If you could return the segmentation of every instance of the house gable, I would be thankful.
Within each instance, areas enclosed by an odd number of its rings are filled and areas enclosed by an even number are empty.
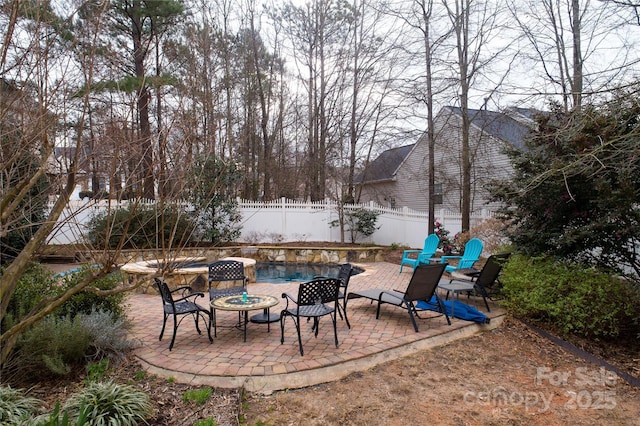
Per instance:
[[[404,175],[401,171],[405,168],[405,164],[408,159],[416,156],[413,152],[419,144],[416,143],[412,144],[390,149],[383,152],[372,162],[368,166],[363,172],[356,176],[354,180],[360,191],[359,200],[374,201],[381,205],[393,208],[397,207],[401,207],[405,205],[405,195],[397,189],[404,187]]]
[[[512,172],[510,161],[504,151],[507,146],[522,148],[533,121],[520,111],[511,111],[511,114],[520,114],[520,119],[516,119],[509,114],[483,110],[469,110],[471,122],[470,135],[470,143],[472,211],[493,207],[489,202],[489,195],[486,186],[491,180],[508,177]],[[364,202],[372,200],[389,207],[406,207],[424,212],[429,208],[428,179],[428,167],[429,161],[428,142],[425,133],[414,146],[400,147],[412,149],[403,151],[407,156],[398,163],[389,164],[389,168],[395,168],[395,172],[383,178],[380,172],[378,180],[369,179],[357,181],[362,190],[360,201]],[[462,177],[461,143],[462,139],[462,117],[460,107],[444,107],[437,115],[434,122],[435,144],[434,162],[435,166],[435,184],[442,192],[442,203],[435,207],[457,212],[461,211]],[[391,157],[388,150],[372,163],[383,162]]]
[[[402,163],[407,157],[416,144],[412,144],[395,148],[389,149],[383,152],[372,162],[354,179],[357,184],[381,182],[382,181],[394,180],[398,169]]]

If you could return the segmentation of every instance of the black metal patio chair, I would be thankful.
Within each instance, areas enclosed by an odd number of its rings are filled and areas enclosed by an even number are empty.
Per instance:
[[[340,280],[340,286],[338,296],[338,313],[342,319],[343,316],[349,329],[350,328],[350,324],[348,319],[346,310],[347,306],[347,301],[346,296],[348,287],[353,270],[353,266],[349,263],[346,263],[341,265],[337,278]]]
[[[199,317],[202,316],[205,322],[210,343],[214,342],[210,334],[212,318],[209,310],[199,305],[194,301],[199,297],[204,297],[204,293],[200,292],[192,292],[192,288],[187,286],[179,287],[171,291],[164,280],[159,278],[154,278],[155,283],[161,296],[163,304],[163,323],[161,332],[158,339],[162,340],[167,320],[169,316],[173,316],[173,332],[171,341],[169,347],[169,351],[173,348],[177,331],[179,325],[186,315],[190,315],[193,317],[198,334],[201,334],[199,323]],[[179,297],[174,299],[174,293],[179,293]]]
[[[333,323],[335,342],[336,347],[338,347],[338,342],[336,316],[336,311],[339,309],[338,304],[338,297],[341,281],[336,278],[317,278],[299,285],[297,299],[287,293],[283,293],[281,297],[285,298],[287,303],[284,310],[282,310],[280,319],[281,327],[281,344],[284,344],[284,335],[285,321],[287,317],[291,317],[295,323],[301,357],[304,354],[301,335],[301,318],[313,319],[312,329],[316,338],[318,336],[319,320],[322,316],[330,315]]]
[[[452,278],[448,283],[440,284],[439,287],[447,292],[447,299],[450,292],[457,293],[465,292],[469,294],[472,292],[479,293],[482,297],[488,312],[490,312],[490,308],[487,299],[492,299],[493,296],[499,292],[501,285],[499,278],[503,265],[508,260],[510,253],[492,255],[489,257],[481,270],[472,272],[468,271],[462,274],[452,273]]]
[[[219,260],[209,264],[208,267],[209,301],[226,296],[240,295],[245,291],[248,279],[245,274],[243,262],[234,260]],[[217,331],[216,310],[211,307],[210,311],[212,317],[214,332],[214,336],[217,337]],[[215,282],[217,282],[216,288],[211,285]],[[238,313],[239,317],[240,322],[240,313]]]
[[[346,263],[341,265],[338,273],[336,278],[340,281],[340,285],[338,297],[338,313],[341,319],[345,320],[349,329],[350,325],[347,315],[346,310],[347,301],[346,296],[348,287],[350,280],[352,274],[354,269],[351,263]],[[314,278],[325,278],[327,277],[315,276]]]

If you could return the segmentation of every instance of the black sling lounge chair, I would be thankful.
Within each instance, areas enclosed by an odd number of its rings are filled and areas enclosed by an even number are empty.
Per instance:
[[[491,299],[492,296],[498,292],[501,285],[499,277],[503,264],[509,259],[509,253],[505,254],[491,255],[487,260],[484,266],[481,270],[462,275],[452,274],[452,278],[448,283],[442,284],[438,287],[447,291],[447,299],[450,292],[457,293],[465,292],[469,293],[473,291],[480,294],[483,299],[488,313],[490,309],[487,299]]]
[[[347,296],[347,300],[359,298],[367,298],[377,302],[376,320],[379,318],[381,304],[389,304],[407,309],[412,324],[416,332],[419,331],[415,318],[422,309],[416,307],[417,301],[430,301],[432,297],[435,297],[440,311],[446,318],[449,325],[451,324],[449,317],[441,300],[435,292],[447,264],[443,263],[430,265],[420,264],[415,267],[412,277],[405,292],[395,290],[373,289],[351,292]]]

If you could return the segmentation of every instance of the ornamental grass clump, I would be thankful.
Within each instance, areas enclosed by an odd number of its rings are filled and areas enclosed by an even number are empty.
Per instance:
[[[39,399],[25,396],[23,390],[15,389],[9,386],[0,386],[0,425],[13,425],[23,423],[26,419],[31,418],[33,414],[38,412],[42,403]]]
[[[127,331],[131,328],[131,324],[127,318],[123,316],[119,316],[111,311],[100,311],[94,310],[89,314],[82,314],[78,315],[80,321],[84,329],[88,334],[90,338],[90,350],[86,354],[87,357],[94,360],[100,360],[104,358],[108,358],[116,360],[121,360],[125,358],[127,353],[138,343],[128,339]]]
[[[145,419],[151,416],[153,408],[148,395],[144,392],[132,386],[119,384],[109,381],[104,382],[91,382],[83,389],[69,398],[65,404],[65,410],[73,420],[77,418],[84,407],[87,420],[86,424],[93,426],[130,426],[145,423]]]

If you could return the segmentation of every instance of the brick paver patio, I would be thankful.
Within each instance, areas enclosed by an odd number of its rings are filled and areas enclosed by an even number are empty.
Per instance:
[[[155,294],[135,294],[128,297],[129,313],[133,323],[131,334],[141,345],[134,351],[144,367],[152,373],[165,377],[172,377],[179,382],[224,387],[244,387],[249,391],[269,393],[275,390],[302,387],[339,379],[353,372],[365,370],[386,361],[496,327],[502,321],[503,311],[492,304],[491,324],[483,325],[452,318],[452,326],[447,325],[445,318],[435,313],[420,314],[424,319],[418,320],[420,331],[416,334],[404,309],[383,304],[379,320],[375,319],[376,306],[365,299],[350,300],[347,308],[351,329],[338,317],[339,348],[335,347],[330,317],[322,318],[317,339],[311,330],[311,322],[302,324],[302,338],[305,356],[300,356],[294,323],[288,318],[285,327],[285,342],[280,344],[280,323],[272,323],[268,334],[266,324],[248,323],[246,343],[242,339],[242,331],[234,327],[223,327],[235,324],[239,318],[237,312],[217,311],[218,331],[212,345],[205,334],[198,335],[190,318],[186,317],[179,327],[173,350],[168,349],[172,331],[170,318],[162,341],[157,341],[162,324],[162,307],[160,297]],[[407,268],[400,274],[398,265],[382,262],[357,265],[366,271],[351,278],[349,290],[373,288],[405,289],[411,275],[411,268]],[[272,313],[279,313],[286,303],[281,297],[283,291],[297,296],[298,283],[278,284],[249,283],[248,293],[274,295],[280,300],[280,304],[270,309]],[[200,303],[208,307],[208,298]],[[478,308],[484,310],[481,299]],[[251,310],[250,315],[260,312]]]

